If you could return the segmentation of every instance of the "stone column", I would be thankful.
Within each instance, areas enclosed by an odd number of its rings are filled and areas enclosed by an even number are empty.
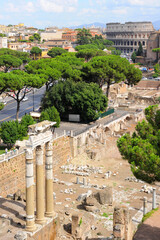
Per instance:
[[[53,194],[53,145],[52,141],[51,141],[46,144],[46,156],[45,169],[46,173],[45,175],[46,181],[45,179],[46,187],[46,210],[45,215],[48,217],[53,217],[54,213],[54,209]]]
[[[44,182],[44,175],[43,158],[43,146],[39,146],[37,147],[36,148],[36,223],[40,224],[44,224],[45,222],[44,214],[45,210],[45,194],[44,187],[45,189]]]
[[[144,216],[147,212],[147,197],[144,197],[143,202],[143,214]]]
[[[33,164],[33,153],[32,149],[26,149],[26,231],[32,232],[36,229],[35,225],[34,210],[34,187]]]
[[[152,203],[152,209],[155,209],[156,207],[156,188],[153,188],[153,192]]]

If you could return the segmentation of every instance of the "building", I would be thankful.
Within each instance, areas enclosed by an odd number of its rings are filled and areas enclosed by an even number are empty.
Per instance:
[[[57,40],[51,40],[44,42],[44,47],[48,47],[48,49],[50,49],[56,47],[64,48],[70,46],[70,43],[68,41],[60,39],[55,39]]]
[[[112,46],[114,47],[118,50],[119,50],[123,53],[128,53],[132,54],[135,51],[137,51],[140,43],[142,44],[144,50],[146,50],[147,46],[147,41],[149,38],[151,33],[153,33],[155,31],[153,26],[151,22],[127,22],[123,24],[119,23],[107,23],[106,26],[106,33],[107,39],[113,41],[114,45]]]
[[[160,57],[160,53],[152,52],[152,49],[156,48],[160,48],[160,30],[152,33],[151,34],[147,42],[147,61],[150,62],[158,61]]]
[[[58,39],[62,39],[62,35],[63,31],[59,31],[53,30],[55,31],[48,31],[42,32],[40,33],[41,39],[42,42],[44,40],[47,41]]]
[[[67,40],[71,42],[76,42],[77,40],[77,31],[71,30],[70,31],[64,32],[62,35],[62,39]]]
[[[8,47],[7,42],[7,37],[0,37],[0,48],[7,48]]]

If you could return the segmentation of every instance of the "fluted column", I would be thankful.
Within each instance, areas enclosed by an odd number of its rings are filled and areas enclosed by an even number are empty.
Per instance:
[[[35,206],[34,205],[34,187],[33,164],[33,153],[32,149],[26,149],[26,231],[28,231],[32,232],[36,229],[35,225],[34,210]]]
[[[45,215],[48,217],[53,217],[54,213],[53,193],[53,145],[52,141],[51,141],[46,144],[46,156],[45,169],[46,173],[45,175],[46,179],[45,183],[46,181],[46,211]]]
[[[37,147],[36,148],[36,223],[40,224],[44,224],[45,222],[44,214],[45,210],[45,202],[44,179],[44,175],[43,158],[43,146],[39,146]]]

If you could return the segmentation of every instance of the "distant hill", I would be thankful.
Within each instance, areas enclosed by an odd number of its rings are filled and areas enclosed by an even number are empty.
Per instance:
[[[156,30],[159,30],[160,28],[160,20],[153,22],[153,25]]]
[[[86,27],[84,28],[89,28],[93,26],[96,27],[105,28],[106,26],[106,24],[97,22],[89,24],[85,24],[77,26],[72,26],[69,28],[74,29],[81,28]]]

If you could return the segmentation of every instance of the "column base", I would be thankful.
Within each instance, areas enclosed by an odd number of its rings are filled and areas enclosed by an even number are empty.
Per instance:
[[[43,219],[37,219],[34,221],[38,224],[44,225],[46,221],[44,217]]]
[[[50,218],[54,217],[55,213],[53,212],[47,212],[46,211],[45,216]]]
[[[26,225],[25,230],[28,232],[34,232],[36,230],[36,226],[35,225],[29,226]]]

